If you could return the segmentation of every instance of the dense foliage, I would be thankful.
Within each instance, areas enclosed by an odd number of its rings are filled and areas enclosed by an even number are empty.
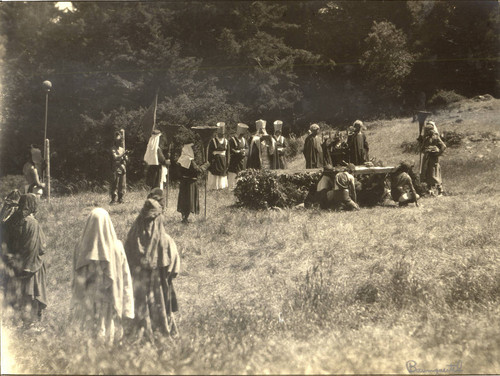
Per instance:
[[[284,121],[286,133],[303,134],[311,122],[324,121],[337,127],[345,127],[355,119],[407,113],[430,97],[435,104],[448,101],[451,90],[463,96],[498,93],[499,11],[497,1],[461,2],[422,2],[418,1],[378,2],[297,1],[293,2],[75,2],[72,11],[63,12],[50,3],[3,3],[0,9],[0,49],[2,94],[0,174],[19,173],[27,144],[42,144],[44,130],[45,96],[41,83],[48,79],[54,84],[49,96],[48,125],[53,176],[76,180],[103,180],[110,172],[109,150],[114,129],[125,128],[127,147],[132,153],[129,168],[129,182],[139,181],[143,175],[142,157],[147,140],[139,128],[140,119],[158,91],[158,119],[164,126],[179,125],[187,128],[225,121],[231,134],[237,122],[248,123],[252,129],[255,119],[267,119],[269,125],[278,118]]]

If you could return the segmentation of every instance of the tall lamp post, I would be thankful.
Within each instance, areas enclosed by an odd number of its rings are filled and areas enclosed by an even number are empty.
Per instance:
[[[52,87],[52,83],[47,80],[42,83],[43,88],[46,92],[45,111],[44,135],[44,157],[46,164],[46,171],[47,181],[46,185],[47,195],[48,202],[50,203],[50,151],[49,141],[47,138],[47,130],[48,108],[48,101],[49,93]]]

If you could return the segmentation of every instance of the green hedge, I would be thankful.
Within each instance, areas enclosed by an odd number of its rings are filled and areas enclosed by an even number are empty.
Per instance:
[[[292,174],[286,174],[282,175],[272,170],[259,170],[249,169],[241,172],[238,176],[236,187],[234,193],[237,199],[238,205],[250,208],[261,209],[271,207],[290,207],[304,202],[310,191],[315,188],[322,172],[300,172]]]
[[[237,199],[237,205],[255,209],[262,209],[272,207],[288,208],[303,203],[314,206],[316,202],[316,186],[323,173],[316,170],[308,170],[292,173],[284,173],[280,170],[258,170],[248,169],[239,174],[234,193]],[[370,207],[375,206],[388,197],[390,189],[385,180],[385,175],[377,174],[357,176],[356,183],[357,198],[359,206]]]

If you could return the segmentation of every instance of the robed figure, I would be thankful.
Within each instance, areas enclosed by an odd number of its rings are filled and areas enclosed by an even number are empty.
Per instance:
[[[440,157],[446,148],[445,144],[440,137],[434,122],[428,121],[424,129],[424,136],[422,141],[421,148],[423,155],[421,171],[421,182],[426,183],[429,193],[431,192],[433,188],[436,188],[438,195],[441,195],[443,190],[442,186],[441,167],[439,161]]]
[[[225,122],[217,122],[217,135],[208,143],[208,161],[210,165],[208,176],[208,184],[209,189],[224,189],[228,187],[227,175],[229,152],[229,147],[227,139],[224,136],[225,126]]]
[[[285,152],[287,147],[287,143],[285,138],[282,134],[282,130],[283,122],[280,120],[276,120],[273,125],[274,125],[274,133],[273,138],[275,142],[276,152],[275,161],[276,159],[275,169],[285,169],[287,164],[286,165]]]
[[[167,146],[167,143],[160,130],[154,129],[148,142],[146,152],[144,156],[144,160],[148,165],[146,177],[146,183],[151,189],[156,188],[163,189],[168,171],[168,167],[170,163]]]
[[[228,171],[228,182],[231,189],[235,189],[237,174],[242,171],[246,168],[246,162],[248,151],[248,142],[245,138],[245,134],[248,130],[248,126],[242,123],[238,123],[237,128],[236,135],[232,137],[229,141],[229,151],[230,155]]]
[[[310,127],[310,133],[305,139],[303,152],[306,162],[306,169],[317,168],[323,167],[324,163],[323,150],[320,138],[318,134],[319,132],[319,125],[313,123]]]
[[[256,123],[256,133],[251,138],[249,142],[249,153],[247,165],[247,168],[258,169],[274,169],[276,165],[275,141],[266,131],[266,120],[258,120]]]
[[[369,154],[368,156],[369,148],[368,143],[366,139],[366,135],[360,131],[363,125],[362,121],[356,120],[353,125],[353,128],[348,137],[347,143],[349,148],[349,162],[355,165],[363,165],[364,163],[369,161]]]

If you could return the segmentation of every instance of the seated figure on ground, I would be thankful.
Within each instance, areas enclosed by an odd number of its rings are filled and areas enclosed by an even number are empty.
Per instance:
[[[406,206],[410,203],[414,203],[418,206],[417,200],[419,199],[419,195],[416,192],[411,178],[409,174],[411,167],[408,163],[402,162],[398,167],[391,175],[391,196],[393,200],[399,204],[399,206]]]

